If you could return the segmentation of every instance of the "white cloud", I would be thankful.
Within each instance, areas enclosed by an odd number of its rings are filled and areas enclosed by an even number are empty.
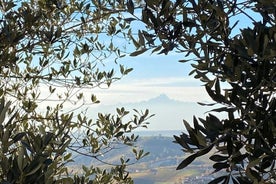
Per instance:
[[[190,77],[185,78],[179,77],[160,78],[154,77],[156,78],[140,79],[131,79],[125,78],[115,83],[108,89],[103,89],[95,88],[89,89],[85,88],[78,91],[83,93],[85,101],[79,101],[79,103],[75,97],[72,99],[78,103],[74,104],[73,102],[68,102],[64,104],[64,113],[78,107],[84,102],[90,103],[91,94],[95,94],[101,102],[99,105],[84,106],[84,108],[89,107],[89,115],[94,118],[98,112],[111,111],[110,107],[112,107],[112,112],[115,111],[115,107],[120,107],[120,104],[130,110],[134,108],[141,110],[149,109],[151,113],[156,114],[150,121],[149,130],[179,130],[183,129],[183,125],[182,120],[184,119],[190,121],[191,123],[193,115],[202,115],[206,112],[205,108],[196,105],[196,102],[210,101],[210,99],[206,93],[204,87],[200,86],[200,82]],[[148,106],[142,105],[141,101],[145,101],[158,96],[161,94],[165,94],[172,99],[185,102],[195,102],[193,103],[182,103],[185,105],[177,105],[165,104],[155,105],[147,104]],[[54,105],[58,102],[53,101],[57,99],[56,94],[49,98],[51,101],[45,101],[39,104],[39,107],[42,111],[45,110],[47,105]],[[47,98],[49,94],[49,90],[46,85],[42,85],[40,89],[42,94],[41,98]],[[57,88],[56,91],[59,94],[63,94],[66,92],[66,88]],[[78,89],[74,89],[73,92],[77,92]],[[134,104],[133,107],[129,104]],[[80,109],[76,110],[80,112]]]
[[[197,102],[210,101],[209,97],[205,91],[204,87],[202,87],[200,82],[190,77],[171,77],[167,78],[163,77],[161,78],[135,79],[128,79],[127,77],[119,81],[112,84],[110,88],[106,89],[93,88],[91,89],[86,88],[81,90],[77,89],[73,90],[72,92],[77,94],[82,92],[84,96],[84,100],[78,101],[74,96],[71,102],[66,102],[64,105],[64,112],[66,112],[79,107],[84,103],[90,104],[91,100],[91,94],[95,94],[101,102],[99,105],[93,105],[83,106],[82,109],[88,107],[95,108],[101,105],[115,105],[145,101],[158,96],[161,94],[166,94],[169,98],[185,102]],[[56,100],[58,99],[56,93],[49,98],[43,102],[38,105],[41,110],[45,110],[48,105],[52,106],[58,103]],[[41,87],[41,99],[46,99],[49,94],[49,90],[47,86],[43,85]],[[64,94],[67,90],[64,88],[57,88],[56,91],[59,94]]]
[[[140,101],[149,99],[157,96],[161,94],[167,94],[170,98],[183,101],[190,102],[195,102],[210,101],[210,99],[205,91],[204,87],[200,86],[200,82],[199,84],[195,79],[175,77],[173,78],[157,78],[141,79],[125,80],[115,83],[108,89],[96,89],[93,91],[101,101],[105,105],[120,103],[138,102]]]

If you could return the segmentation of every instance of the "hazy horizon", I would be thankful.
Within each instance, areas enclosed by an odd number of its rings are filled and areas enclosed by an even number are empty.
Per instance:
[[[157,96],[146,100],[142,100],[138,102],[121,103],[117,103],[112,105],[104,104],[104,103],[94,107],[89,108],[87,111],[91,113],[91,117],[95,117],[98,112],[105,113],[116,113],[116,108],[120,108],[123,107],[127,110],[133,113],[132,109],[136,109],[140,111],[145,111],[143,110],[149,109],[150,114],[156,114],[152,118],[148,120],[149,124],[147,129],[140,128],[136,131],[179,131],[184,130],[183,119],[191,123],[194,115],[197,117],[201,117],[206,115],[204,113],[211,109],[200,105],[195,102],[186,102],[170,98],[167,94],[162,93]]]

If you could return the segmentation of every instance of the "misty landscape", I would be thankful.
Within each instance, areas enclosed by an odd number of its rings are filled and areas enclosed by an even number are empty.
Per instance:
[[[204,184],[210,181],[216,177],[222,174],[222,173],[211,174],[214,170],[212,167],[212,163],[207,159],[212,155],[210,154],[203,157],[192,163],[189,167],[184,170],[177,171],[176,168],[179,163],[185,158],[185,153],[182,151],[180,146],[174,143],[173,135],[179,134],[179,131],[149,131],[145,132],[136,132],[141,136],[135,145],[135,146],[144,150],[150,154],[134,165],[129,167],[128,171],[129,171],[134,180],[135,184],[194,184],[192,183],[200,184]],[[75,171],[80,170],[80,172],[83,164],[87,167],[97,164],[96,165],[104,168],[104,165],[99,162],[95,162],[95,160],[84,156],[77,156],[74,162],[70,164],[70,169]],[[111,154],[107,154],[102,158],[105,162],[114,163],[114,161],[119,160],[120,156],[132,157],[130,147],[124,146],[117,150],[113,150]]]
[[[208,181],[210,181],[219,174],[212,175],[213,168],[207,158],[212,155],[211,154],[199,159],[186,169],[178,171],[175,169],[178,165],[186,156],[179,145],[174,142],[173,135],[180,135],[184,130],[182,119],[192,120],[193,115],[204,116],[208,109],[194,102],[184,102],[172,99],[163,93],[158,96],[144,101],[133,103],[124,103],[112,105],[102,105],[89,109],[92,111],[99,112],[112,113],[116,107],[124,107],[128,110],[137,109],[141,110],[150,109],[150,113],[156,114],[149,121],[150,123],[148,128],[135,131],[135,134],[139,135],[139,139],[135,144],[136,147],[150,153],[134,165],[129,166],[130,175],[134,178],[135,184],[167,184],[200,183],[204,184]],[[122,156],[134,159],[131,153],[131,147],[124,146],[114,150],[110,153],[106,154],[101,158],[106,162],[113,163]],[[72,170],[81,170],[82,165],[89,166],[94,164],[101,166],[102,164],[90,158],[83,156],[78,156],[73,163],[69,164]]]
[[[192,163],[189,167],[184,170],[177,171],[176,168],[179,163],[185,158],[185,153],[181,149],[181,147],[173,142],[174,141],[173,134],[178,134],[180,131],[149,131],[145,132],[137,132],[140,137],[135,145],[136,147],[144,150],[145,152],[149,152],[149,154],[134,165],[130,166],[128,170],[133,178],[136,184],[191,184],[195,183],[200,184],[204,184],[217,176],[222,174],[212,174],[213,169],[209,160],[208,162],[208,156],[211,156],[211,154],[203,157]],[[105,167],[103,163],[97,162],[93,159],[83,156],[76,157],[74,162],[70,164],[70,169],[73,173],[77,170],[81,170],[83,164],[87,167],[94,165]],[[106,154],[102,159],[106,162],[112,163],[117,160],[122,156],[133,158],[130,147],[124,146],[116,150],[109,154]]]
[[[116,108],[124,107],[126,110],[131,111],[135,109],[143,111],[149,109],[150,114],[156,115],[149,119],[150,124],[149,124],[147,129],[141,129],[137,131],[154,131],[159,130],[157,131],[167,130],[165,131],[172,130],[179,130],[180,133],[184,128],[183,123],[183,119],[190,122],[192,121],[194,115],[201,117],[205,116],[207,111],[211,109],[210,107],[202,106],[194,102],[186,102],[175,100],[171,98],[165,94],[161,94],[157,96],[150,99],[138,102],[132,103],[122,103],[111,105],[100,105],[96,107],[92,107],[88,110],[94,117],[97,116],[97,112],[111,113],[115,112]]]

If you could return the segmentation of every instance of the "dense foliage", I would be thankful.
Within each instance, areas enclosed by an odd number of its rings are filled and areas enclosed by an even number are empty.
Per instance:
[[[121,157],[116,163],[105,163],[102,156],[113,149],[121,145],[133,146],[138,137],[130,132],[136,128],[147,125],[147,120],[150,116],[148,111],[143,112],[135,111],[133,117],[129,116],[130,111],[118,107],[116,115],[99,113],[97,118],[89,116],[88,105],[100,103],[90,89],[97,87],[106,88],[132,70],[117,64],[117,59],[123,56],[123,48],[115,46],[117,37],[123,40],[129,28],[129,23],[123,19],[124,3],[107,1],[102,4],[98,1],[70,0],[5,0],[0,2],[0,155],[0,183],[132,183],[125,166],[135,162],[147,154],[140,150],[133,149],[133,159]],[[106,164],[107,168],[100,168],[95,165],[88,163],[81,172],[76,172],[68,167],[68,163],[74,161],[72,155],[81,154]],[[106,59],[114,61],[114,69],[108,70],[104,68]],[[85,94],[82,89],[87,89]],[[90,90],[91,94],[86,93]]]
[[[204,83],[206,90],[215,103],[201,105],[212,105],[217,104],[221,106],[212,110],[206,118],[194,118],[193,125],[185,121],[186,132],[179,136],[175,136],[175,141],[182,146],[184,151],[191,154],[176,169],[183,169],[198,157],[207,154],[212,150],[216,151],[210,158],[213,162],[214,173],[225,169],[227,173],[209,183],[276,183],[276,177],[275,161],[276,155],[276,63],[276,0],[246,0],[242,1],[218,0],[178,0],[174,1],[166,0],[146,0],[141,3],[141,17],[135,15],[133,21],[141,21],[146,25],[146,29],[139,31],[138,36],[133,42],[137,50],[130,55],[136,56],[150,49],[154,52],[160,54],[168,54],[172,51],[183,53],[183,58],[180,62],[191,62],[194,69],[191,74]],[[239,24],[239,20],[248,20],[248,25]],[[218,118],[216,113],[223,113],[225,118]]]
[[[210,159],[214,161],[214,172],[225,170],[227,174],[215,179],[210,183],[275,183],[276,133],[276,102],[275,98],[276,78],[276,24],[275,16],[276,0],[246,0],[242,1],[218,0],[145,0],[109,1],[59,0],[28,0],[22,1],[6,0],[0,2],[0,61],[0,88],[1,104],[0,123],[1,127],[0,138],[1,153],[0,176],[2,181],[8,183],[88,183],[132,182],[125,169],[128,159],[123,157],[119,164],[109,169],[83,167],[85,175],[75,175],[69,172],[66,164],[71,161],[71,151],[90,156],[96,159],[105,152],[112,150],[114,143],[132,145],[137,136],[125,133],[143,125],[149,116],[148,111],[135,114],[131,121],[123,121],[129,112],[124,109],[117,109],[117,115],[99,113],[98,118],[92,120],[85,115],[85,111],[75,111],[80,107],[87,105],[87,95],[78,89],[98,87],[106,87],[132,70],[119,65],[120,75],[115,75],[115,69],[107,71],[102,70],[105,59],[114,60],[124,56],[124,49],[116,45],[117,38],[130,40],[136,49],[130,56],[136,56],[150,50],[154,53],[167,54],[173,51],[183,53],[183,62],[191,62],[194,68],[191,74],[204,83],[206,90],[215,103],[221,105],[204,118],[194,118],[193,124],[184,121],[187,132],[175,137],[175,141],[182,146],[184,151],[191,153],[176,169],[182,169],[186,167],[198,157],[215,150]],[[137,160],[145,155],[143,151],[133,150]],[[131,24],[140,22],[141,30],[132,29]],[[91,104],[100,102],[91,94]],[[246,26],[239,24],[239,20],[249,20]],[[217,113],[223,113],[225,118],[218,118]]]

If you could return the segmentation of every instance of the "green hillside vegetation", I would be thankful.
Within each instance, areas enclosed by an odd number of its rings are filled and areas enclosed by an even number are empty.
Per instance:
[[[163,166],[171,166],[177,164],[178,158],[182,158],[184,155],[180,148],[179,150],[180,146],[174,143],[172,137],[155,136],[151,137],[141,137],[135,144],[135,149],[142,149],[150,154],[143,158],[138,162],[141,167],[145,162],[147,166],[145,169]],[[130,159],[134,159],[132,152],[133,147],[122,145],[120,149],[116,149],[104,155],[104,161],[107,162],[112,163],[122,156],[127,157],[133,157]],[[94,160],[88,157],[82,156],[77,156],[74,162],[69,165],[81,167],[79,166],[83,164],[84,165],[89,166],[88,163],[95,164]],[[101,165],[101,161],[97,164]],[[137,165],[133,166],[136,167]]]
[[[213,153],[212,151],[207,155],[202,156],[183,171],[176,171],[177,165],[186,157],[183,152],[179,149],[179,145],[174,143],[172,137],[163,136],[143,136],[136,142],[135,146],[140,149],[142,149],[146,152],[149,152],[149,155],[143,158],[137,163],[128,167],[128,171],[130,172],[130,176],[134,179],[135,184],[177,184],[182,182],[186,180],[191,180],[195,178],[202,177],[212,177],[211,173],[213,170],[210,166],[213,162],[208,159]],[[101,168],[107,167],[100,162],[96,163],[94,160],[84,156],[80,156],[75,158],[75,162],[70,164],[70,169],[75,172],[81,171],[82,165],[88,166],[97,164]],[[124,146],[117,150],[113,150],[112,153],[105,155],[104,161],[112,163],[117,160],[122,156],[131,157],[131,147]]]
[[[146,170],[139,172],[135,173],[131,173],[131,176],[134,178],[135,184],[170,184],[181,183],[181,181],[183,181],[185,177],[192,177],[197,175],[201,173],[198,170],[192,169],[187,170],[183,172],[177,171],[175,171],[175,166],[170,166],[172,167],[167,166],[169,167],[161,167],[154,169],[150,170]]]

